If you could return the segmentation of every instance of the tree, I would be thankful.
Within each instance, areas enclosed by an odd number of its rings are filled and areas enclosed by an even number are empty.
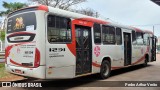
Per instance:
[[[27,6],[27,4],[18,2],[10,3],[8,3],[4,1],[3,2],[2,6],[7,10],[3,11],[0,11],[0,15],[1,17],[4,16],[5,18],[3,22],[1,22],[1,27],[0,28],[3,27],[1,31],[0,29],[0,37],[3,42],[5,38],[5,31],[6,19],[6,15],[7,15],[12,12],[16,10]]]
[[[71,6],[79,4],[83,2],[86,2],[88,0],[27,0],[33,2],[44,5],[51,6],[56,8],[65,9],[63,10],[68,10]]]
[[[6,9],[8,10],[4,11],[0,11],[0,16],[5,16],[11,12],[15,11],[15,10],[28,6],[24,3],[16,2],[12,3],[8,3],[4,1],[3,2],[2,6]]]
[[[97,12],[90,8],[82,9],[78,10],[72,9],[70,7],[81,3],[84,2],[88,1],[86,0],[27,0],[33,3],[34,2],[40,4],[49,6],[62,9],[67,10],[78,13],[86,15],[95,17],[99,17],[99,16],[98,12]]]
[[[99,17],[99,13],[94,10],[90,8],[85,8],[87,9],[74,10],[75,9],[71,10],[71,11],[82,14],[94,17],[98,18]]]
[[[1,41],[3,41],[5,40],[5,31],[3,30],[2,29],[0,35],[1,39],[0,37]]]

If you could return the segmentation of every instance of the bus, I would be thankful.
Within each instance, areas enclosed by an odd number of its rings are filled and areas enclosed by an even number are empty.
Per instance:
[[[144,31],[145,33],[144,33],[144,42],[146,40],[146,43],[147,43],[149,50],[149,54],[148,55],[149,55],[149,62],[153,62],[153,61],[156,61],[156,43],[157,43],[157,37],[154,35],[154,33],[148,30],[146,30]],[[147,40],[148,39],[148,40]],[[148,41],[148,42],[147,42]]]
[[[146,66],[148,62],[156,58],[149,58],[154,55],[150,55],[153,50],[149,51],[151,47],[155,44],[151,42],[153,39],[153,34],[149,33],[137,28],[115,24],[107,21],[76,13],[63,10],[51,7],[49,6],[39,5],[37,6],[29,7],[18,10],[13,12],[8,15],[7,20],[7,25],[5,47],[5,66],[7,71],[11,73],[23,76],[44,79],[66,79],[79,77],[93,74],[98,73],[102,79],[108,78],[112,70],[118,69],[135,65],[142,64]],[[143,41],[152,43],[151,46]],[[147,39],[144,38],[146,32]]]

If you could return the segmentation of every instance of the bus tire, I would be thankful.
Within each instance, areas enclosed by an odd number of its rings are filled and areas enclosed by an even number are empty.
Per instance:
[[[148,64],[148,58],[146,57],[143,65],[145,68]]]
[[[111,63],[109,61],[105,60],[104,60],[101,65],[100,70],[100,77],[103,79],[105,79],[109,77],[110,76],[111,68]]]

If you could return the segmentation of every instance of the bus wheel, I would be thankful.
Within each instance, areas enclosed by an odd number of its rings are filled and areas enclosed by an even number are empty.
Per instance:
[[[145,61],[143,65],[145,68],[148,64],[148,58],[145,58]]]
[[[110,75],[111,69],[111,65],[109,61],[105,60],[104,60],[101,65],[100,71],[100,75],[102,79],[105,79],[109,77]]]

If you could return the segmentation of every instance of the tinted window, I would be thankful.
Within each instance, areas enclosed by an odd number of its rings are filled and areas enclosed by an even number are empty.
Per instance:
[[[136,32],[137,45],[143,45],[144,41],[143,40],[143,33],[139,32]]]
[[[8,19],[7,26],[7,33],[10,33],[22,31],[29,31],[37,29],[36,28],[36,17],[34,12],[29,12],[31,13],[27,13],[14,16]]]
[[[104,44],[115,44],[115,28],[110,26],[104,26],[103,24],[102,29],[102,36],[103,38],[102,39]]]
[[[100,24],[96,24],[95,22],[93,29],[94,27],[94,40],[95,44],[97,44],[101,43],[101,28]]]
[[[121,28],[116,28],[116,41],[117,45],[121,45],[122,43],[122,37]]]
[[[137,44],[136,37],[136,32],[134,31],[132,31],[132,44],[135,45]]]
[[[144,39],[144,45],[149,45],[149,34],[146,33],[143,35]]]
[[[51,43],[64,43],[71,42],[71,27],[70,29],[71,20],[68,18],[61,17],[50,15],[48,17],[48,41]]]

